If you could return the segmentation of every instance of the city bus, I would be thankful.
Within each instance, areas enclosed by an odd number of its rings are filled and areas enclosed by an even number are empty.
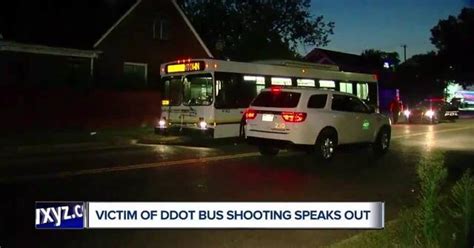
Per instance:
[[[285,60],[272,60],[249,62],[240,62],[210,59],[187,59],[162,64],[160,69],[162,92],[162,113],[155,126],[155,133],[177,133],[186,134],[196,132],[202,133],[214,138],[221,138],[243,136],[245,121],[243,117],[246,109],[261,90],[268,87],[310,87],[334,90],[353,94],[364,100],[367,104],[376,108],[378,107],[378,88],[376,75],[341,71],[336,66]]]

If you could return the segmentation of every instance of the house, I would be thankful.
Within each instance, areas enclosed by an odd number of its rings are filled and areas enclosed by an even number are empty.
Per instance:
[[[97,78],[99,82],[116,82],[124,79],[137,83],[152,84],[159,81],[160,73],[160,64],[168,61],[186,58],[212,58],[212,55],[175,0],[139,0],[94,43],[93,48],[102,52],[97,62]]]
[[[1,9],[6,14],[0,17],[0,66],[0,110],[7,121],[0,123],[0,130],[39,128],[85,128],[137,126],[151,125],[160,114],[161,110],[160,92],[156,90],[160,75],[160,63],[186,58],[209,58],[213,57],[175,0],[130,0],[64,1],[60,0],[40,1],[18,0],[6,2]]]
[[[337,65],[340,69],[342,71],[369,73],[373,71],[369,66],[368,68],[366,61],[364,61],[363,57],[359,55],[330,50],[318,48],[315,48],[304,57],[304,60],[315,63],[331,65]]]
[[[116,19],[112,21],[102,16],[109,16],[90,8],[82,11],[71,12],[72,18],[57,13],[61,6],[70,11],[77,9],[76,5],[58,6],[52,7],[44,3],[36,3],[41,10],[28,13],[30,17],[11,20],[10,32],[3,33],[4,40],[0,40],[0,74],[0,84],[38,85],[75,84],[106,86],[120,85],[129,88],[140,88],[152,86],[159,81],[159,69],[161,63],[182,58],[213,57],[175,0],[137,0],[122,7],[123,13],[112,15]],[[37,12],[42,12],[43,16],[36,18]],[[48,17],[45,21],[44,12]],[[37,24],[31,20],[37,20]]]

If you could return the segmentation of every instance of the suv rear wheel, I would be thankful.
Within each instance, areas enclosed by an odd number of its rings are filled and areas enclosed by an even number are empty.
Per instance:
[[[335,149],[337,145],[337,136],[335,132],[329,129],[324,129],[319,135],[316,142],[315,147],[315,151],[318,158],[324,160],[331,160],[334,155]]]
[[[259,147],[259,151],[261,155],[268,156],[274,156],[278,154],[279,152],[279,148],[271,146],[272,145],[260,145]]]

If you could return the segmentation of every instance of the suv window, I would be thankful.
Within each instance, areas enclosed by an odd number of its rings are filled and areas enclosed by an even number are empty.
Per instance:
[[[352,110],[353,112],[368,113],[369,111],[369,110],[366,105],[360,99],[353,97],[351,97],[351,102]]]
[[[332,109],[337,111],[354,112],[368,113],[369,111],[366,105],[359,99],[358,98],[344,95],[338,95],[334,94],[332,100]]]
[[[327,94],[320,94],[318,95],[312,95],[309,100],[308,103],[308,108],[324,108],[326,104],[327,98]]]
[[[266,107],[274,107],[289,108],[293,108],[297,106],[300,98],[301,93],[289,92],[282,91],[280,92],[276,92],[264,91],[259,94],[255,99],[251,105],[253,106]]]

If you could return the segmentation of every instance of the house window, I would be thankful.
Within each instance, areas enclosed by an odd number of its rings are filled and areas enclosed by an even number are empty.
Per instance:
[[[139,83],[146,84],[147,80],[147,64],[143,63],[126,62],[125,61],[123,69],[125,80],[131,83]]]
[[[169,40],[170,23],[168,19],[162,18],[154,20],[153,25],[153,37],[154,39],[165,40]]]

